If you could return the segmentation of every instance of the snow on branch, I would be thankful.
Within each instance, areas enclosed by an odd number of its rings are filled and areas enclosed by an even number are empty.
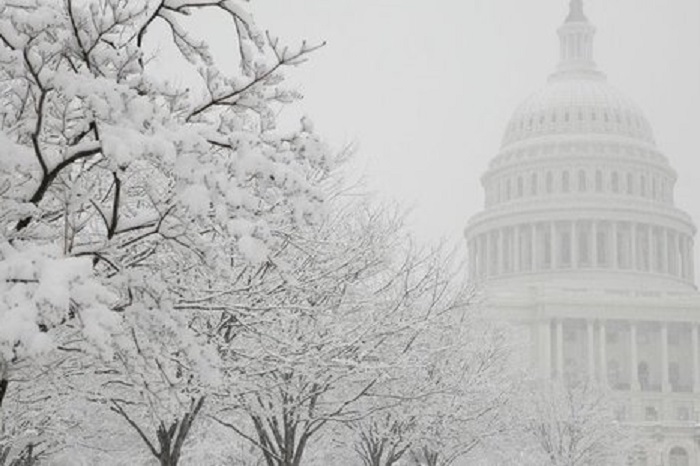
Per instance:
[[[314,222],[322,215],[325,195],[319,184],[333,167],[333,154],[307,123],[283,135],[273,133],[278,106],[296,100],[276,71],[282,66],[296,65],[317,47],[303,46],[288,53],[277,40],[268,45],[241,1],[169,0],[134,3],[122,0],[31,0],[0,3],[0,109],[0,230],[0,384],[3,388],[0,413],[17,404],[36,376],[38,390],[56,385],[55,393],[36,396],[48,414],[41,425],[71,425],[69,429],[48,429],[57,445],[80,430],[83,421],[72,423],[65,396],[86,412],[87,422],[101,422],[106,410],[119,420],[106,430],[92,429],[112,440],[111,432],[128,430],[140,439],[143,451],[171,465],[176,464],[207,397],[222,380],[220,335],[211,333],[233,314],[246,314],[246,331],[260,335],[259,316],[276,310],[240,309],[217,290],[235,288],[244,295],[249,271],[256,270],[256,281],[286,265],[274,256],[286,232]],[[169,37],[188,61],[220,87],[206,98],[151,66],[148,57],[162,53],[143,44],[155,20],[167,25]],[[214,7],[225,14],[241,52],[238,76],[225,76],[213,58],[209,40],[200,38],[186,17]],[[247,101],[244,113],[229,106],[241,97],[258,93],[257,83],[265,85],[265,96]],[[29,412],[11,418],[13,423],[29,422]],[[276,56],[276,65],[261,69],[269,54]]]

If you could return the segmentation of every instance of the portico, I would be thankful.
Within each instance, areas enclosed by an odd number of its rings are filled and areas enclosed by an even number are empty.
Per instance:
[[[543,345],[550,345],[545,351],[551,355],[551,360],[542,360],[543,377],[583,377],[583,372],[573,370],[573,366],[567,374],[567,362],[574,362],[577,369],[585,368],[585,377],[618,390],[638,392],[651,392],[700,393],[700,369],[699,324],[695,322],[676,322],[671,324],[667,322],[631,321],[597,319],[553,318],[540,325]],[[645,358],[640,359],[640,346],[647,346],[657,339],[660,343],[659,361],[650,361]],[[616,354],[608,350],[608,342],[621,340],[627,345],[626,351]],[[615,367],[626,367],[626,372],[610,373],[609,369],[611,361]],[[673,352],[683,355],[683,358],[670,358]],[[673,345],[669,340],[669,327],[673,333]],[[686,338],[681,338],[685,330],[689,330]],[[671,371],[671,367],[678,367],[678,372]],[[640,327],[644,338],[639,339]],[[577,338],[582,340],[576,345]]]

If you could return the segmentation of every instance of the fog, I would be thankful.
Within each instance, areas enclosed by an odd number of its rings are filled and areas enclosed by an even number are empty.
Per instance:
[[[428,3],[415,1],[266,1],[257,4],[258,17],[291,40],[328,41],[328,45],[292,76],[306,96],[303,112],[317,120],[319,129],[338,147],[349,141],[359,141],[358,167],[366,170],[369,187],[381,195],[411,207],[410,224],[418,236],[429,241],[445,239],[466,254],[464,229],[469,219],[478,214],[466,229],[471,277],[486,286],[489,313],[521,324],[530,334],[532,357],[544,377],[581,379],[611,387],[623,404],[615,410],[618,420],[642,426],[692,425],[698,414],[694,405],[700,385],[698,307],[691,256],[693,225],[672,213],[670,193],[648,195],[646,174],[639,175],[637,162],[599,159],[596,150],[615,151],[627,145],[587,147],[588,138],[569,140],[581,156],[569,162],[572,171],[560,174],[561,165],[517,163],[505,159],[488,173],[489,164],[499,153],[508,122],[521,101],[544,86],[559,62],[559,39],[556,32],[568,14],[568,2],[503,0]],[[678,174],[674,203],[696,220],[700,217],[700,186],[695,182],[700,165],[700,4],[696,1],[585,1],[586,16],[596,28],[592,56],[610,84],[636,103],[652,128],[656,144]],[[572,99],[567,105],[588,105],[586,87],[569,89],[564,77],[557,90],[536,101],[509,133],[508,150],[517,158],[519,140],[527,152],[540,141],[522,129],[540,118],[539,110],[554,112],[551,122],[564,119],[564,110],[557,110],[557,99]],[[680,426],[675,441],[663,432],[659,443],[644,439],[638,464],[697,465],[700,459],[687,428]],[[537,204],[542,191],[567,194],[578,188],[581,198]],[[654,201],[619,201],[618,192],[659,200],[665,213],[660,214]],[[545,182],[546,170],[547,166],[565,178]],[[611,194],[587,205],[590,192]],[[593,120],[604,118],[593,102]],[[485,188],[491,193],[484,212]],[[570,150],[564,143],[553,151]],[[541,212],[552,211],[551,220]]]
[[[288,41],[327,41],[328,45],[290,75],[306,98],[296,110],[313,118],[324,135],[338,148],[348,141],[359,142],[359,154],[374,190],[414,208],[411,223],[420,235],[431,240],[445,237],[459,244],[467,219],[483,207],[483,191],[479,179],[499,149],[505,127],[517,104],[542,86],[557,64],[558,42],[556,31],[566,15],[568,4],[563,0],[524,2],[517,0],[482,0],[430,2],[405,0],[361,1],[289,0],[261,0],[252,4],[260,22]],[[700,4],[693,0],[619,0],[615,1],[587,0],[586,13],[598,30],[594,46],[595,60],[613,85],[637,102],[652,125],[658,144],[680,176],[676,191],[677,203],[695,218],[700,218],[700,190],[692,174],[698,170],[700,101]]]
[[[696,284],[696,223],[700,217],[700,3],[696,0],[442,0],[312,0],[0,1],[0,385],[0,464],[219,464],[413,466],[497,465],[608,466],[690,466],[700,464],[700,296]],[[338,175],[333,160],[350,146],[355,156]],[[387,201],[406,211],[406,230],[385,206]],[[367,191],[339,197],[338,185]],[[446,242],[452,249],[414,247]]]

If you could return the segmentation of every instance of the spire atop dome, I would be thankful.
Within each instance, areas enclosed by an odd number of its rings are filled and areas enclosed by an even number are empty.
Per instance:
[[[584,13],[583,0],[570,0],[569,7],[569,13],[563,25],[559,28],[558,32],[560,39],[560,62],[555,77],[577,76],[602,77],[601,73],[597,71],[593,58],[593,40],[595,33],[595,28],[588,20]]]
[[[583,0],[570,0],[570,5],[569,14],[567,18],[566,17],[566,22],[586,22],[587,19],[584,13],[583,6]]]

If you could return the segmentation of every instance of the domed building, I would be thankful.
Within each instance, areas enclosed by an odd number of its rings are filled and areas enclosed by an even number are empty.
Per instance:
[[[485,210],[471,218],[465,231],[472,280],[483,284],[490,308],[497,314],[520,322],[531,331],[532,357],[545,377],[564,377],[585,374],[592,382],[608,384],[626,405],[618,417],[647,434],[646,448],[639,465],[687,466],[700,464],[700,351],[699,346],[700,296],[694,283],[693,240],[696,229],[690,217],[675,206],[673,196],[677,175],[655,143],[651,126],[638,106],[610,84],[592,60],[595,29],[585,16],[581,0],[572,0],[568,17],[558,31],[560,42],[560,63],[543,88],[519,105],[507,126],[500,150],[481,179],[485,193]]]

